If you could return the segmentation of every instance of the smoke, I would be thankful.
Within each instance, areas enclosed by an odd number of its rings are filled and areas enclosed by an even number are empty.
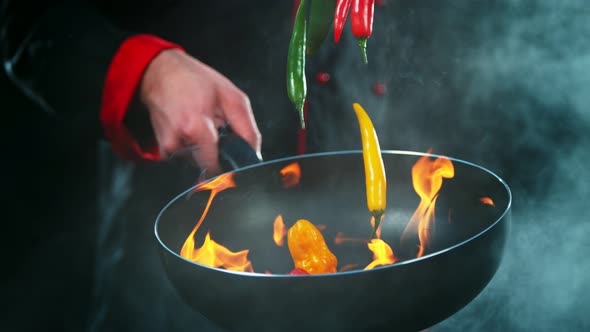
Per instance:
[[[352,115],[352,102],[361,102],[374,120],[382,148],[425,151],[432,146],[435,152],[468,160],[489,168],[505,179],[512,188],[514,196],[511,233],[503,264],[493,281],[471,304],[454,316],[435,327],[435,331],[481,330],[490,331],[526,331],[587,330],[590,326],[582,317],[590,310],[590,299],[585,295],[590,273],[590,227],[587,220],[586,200],[590,192],[590,177],[586,168],[590,163],[590,49],[590,8],[584,0],[557,1],[389,1],[384,8],[376,8],[374,36],[369,41],[369,66],[362,65],[359,51],[348,30],[343,41],[312,61],[312,70],[319,70],[335,59],[338,65],[332,71],[332,88],[312,87],[312,136],[317,150],[360,148],[357,125]],[[384,97],[371,94],[371,86],[376,82],[385,82],[388,91]],[[329,108],[341,109],[331,115],[321,111]]]
[[[515,172],[521,179],[511,176],[515,197],[512,233],[503,267],[486,292],[461,314],[442,324],[440,330],[451,329],[461,326],[466,329],[525,331],[586,330],[590,326],[582,318],[590,307],[590,300],[582,295],[589,285],[590,261],[588,257],[590,228],[587,222],[584,200],[590,190],[590,184],[586,169],[590,158],[588,143],[590,112],[590,48],[590,23],[587,19],[588,9],[584,1],[567,1],[561,2],[543,1],[531,2],[505,1],[497,12],[493,12],[474,27],[482,42],[470,55],[459,80],[469,77],[477,77],[464,101],[463,117],[478,111],[471,106],[481,105],[481,101],[493,102],[499,91],[512,90],[513,101],[503,100],[501,110],[506,123],[508,137],[517,137],[513,140],[502,137],[507,149],[506,173]],[[519,154],[520,148],[529,153]],[[514,168],[509,162],[520,164]],[[544,186],[533,183],[545,182]]]

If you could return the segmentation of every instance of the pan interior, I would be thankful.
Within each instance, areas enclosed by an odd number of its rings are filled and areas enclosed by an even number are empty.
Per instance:
[[[279,248],[273,240],[273,223],[278,214],[282,215],[286,226],[290,227],[299,219],[306,219],[317,225],[324,225],[323,234],[328,245],[339,261],[338,268],[355,263],[360,270],[372,260],[372,255],[364,241],[352,241],[336,245],[335,239],[340,231],[346,238],[367,239],[371,233],[370,216],[366,204],[364,168],[361,151],[354,152],[312,155],[275,161],[236,171],[234,177],[237,186],[219,193],[214,200],[207,216],[195,237],[196,246],[200,247],[208,231],[215,241],[234,251],[248,249],[255,272],[288,273],[294,267],[286,243]],[[510,192],[504,183],[492,173],[478,166],[459,160],[451,158],[455,169],[455,178],[444,180],[436,202],[435,219],[431,243],[425,254],[433,254],[457,245],[483,232],[501,219],[510,206]],[[411,168],[422,154],[383,152],[383,159],[387,176],[387,208],[382,225],[382,237],[391,247],[402,264],[415,258],[419,242],[416,233],[410,233],[404,242],[400,241],[401,235],[421,200],[412,186]],[[178,197],[166,207],[159,217],[156,226],[156,232],[162,244],[174,253],[178,253],[184,241],[195,225],[204,210],[210,191],[196,192],[188,196],[188,192]],[[300,163],[301,177],[299,185],[291,188],[284,188],[280,173],[280,169],[294,162]],[[493,199],[494,206],[481,203],[482,196]]]

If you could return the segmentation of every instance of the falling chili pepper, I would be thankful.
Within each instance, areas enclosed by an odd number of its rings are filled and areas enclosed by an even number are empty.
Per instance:
[[[303,109],[307,91],[305,71],[306,41],[306,26],[307,24],[305,12],[305,0],[301,0],[294,23],[292,35],[289,46],[287,64],[287,90],[289,99],[294,105],[300,116],[300,124],[301,128],[305,128],[305,117]]]
[[[288,246],[296,268],[305,270],[308,274],[336,273],[338,261],[336,257],[329,249],[321,232],[310,222],[300,218],[288,231]]]
[[[311,0],[309,18],[309,24],[307,34],[307,45],[306,54],[311,55],[319,51],[325,40],[334,20],[334,13],[336,5],[336,0]]]
[[[330,79],[330,77],[329,73],[325,72],[318,72],[316,75],[316,80],[319,84],[324,85],[328,83]]]
[[[296,153],[297,155],[301,155],[305,154],[306,150],[307,142],[307,129],[305,128],[299,127],[297,131],[297,138]],[[304,103],[303,111],[304,121],[308,121],[309,108],[309,104],[307,100]],[[306,126],[304,127],[307,127],[307,123]]]
[[[335,43],[338,43],[346,21],[351,4],[351,0],[338,0],[336,4],[335,12],[334,17],[334,39]]]
[[[359,123],[363,149],[363,156],[365,172],[366,192],[368,210],[375,220],[373,232],[370,238],[374,237],[382,219],[386,206],[386,177],[378,139],[374,127],[370,118],[360,104],[354,102],[353,107]]]
[[[353,34],[357,39],[358,44],[362,52],[364,62],[368,64],[367,51],[366,53],[367,39],[372,35],[373,22],[374,6],[375,0],[352,0],[351,8],[351,25]]]
[[[386,88],[385,84],[381,82],[378,82],[374,84],[372,88],[373,93],[378,96],[383,96],[384,94],[385,96]]]

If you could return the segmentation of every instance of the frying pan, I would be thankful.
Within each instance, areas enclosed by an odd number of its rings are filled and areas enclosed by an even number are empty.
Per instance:
[[[504,181],[486,168],[450,157],[455,169],[454,179],[444,179],[435,208],[435,224],[430,243],[424,256],[416,258],[418,240],[400,242],[400,236],[420,200],[413,188],[411,178],[411,167],[421,156],[438,157],[438,155],[404,151],[382,151],[388,182],[388,205],[382,225],[382,238],[390,245],[399,261],[395,264],[362,271],[373,257],[364,242],[352,241],[336,245],[334,240],[339,231],[352,238],[369,238],[371,229],[366,203],[362,151],[340,151],[306,155],[262,162],[253,157],[241,156],[250,165],[233,170],[236,187],[221,192],[215,197],[208,214],[195,236],[196,247],[201,246],[208,231],[212,239],[233,251],[249,249],[249,257],[256,273],[238,272],[212,268],[186,260],[179,255],[180,249],[202,213],[211,192],[205,191],[193,192],[193,187],[180,194],[163,208],[155,223],[155,234],[160,248],[161,258],[168,277],[180,296],[191,306],[222,328],[234,331],[418,331],[432,326],[454,314],[475,298],[492,279],[502,260],[509,227],[511,191]],[[278,214],[282,215],[287,228],[300,218],[326,226],[322,232],[328,245],[339,261],[339,267],[349,264],[358,264],[357,269],[333,274],[298,276],[286,275],[294,268],[287,246],[278,247],[272,239],[273,222]],[[299,185],[285,189],[279,170],[295,161],[300,165],[301,175]],[[494,205],[484,204],[479,200],[483,197],[492,198]],[[223,150],[244,151],[234,146]]]

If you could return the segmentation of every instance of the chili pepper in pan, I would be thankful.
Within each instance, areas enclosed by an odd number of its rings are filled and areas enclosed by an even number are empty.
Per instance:
[[[371,36],[373,25],[374,3],[375,0],[352,0],[351,9],[351,25],[353,34],[357,39],[358,44],[362,52],[364,62],[368,64],[366,49],[367,39]]]
[[[310,274],[335,273],[337,267],[338,261],[335,255],[329,249],[321,232],[310,222],[300,218],[288,231],[288,246],[296,269],[301,269]]]
[[[351,0],[338,0],[336,4],[335,12],[334,17],[334,39],[335,43],[338,43],[346,21],[351,4]]]
[[[360,104],[354,102],[353,107],[359,123],[362,143],[363,147],[363,156],[365,172],[366,191],[367,203],[368,209],[375,221],[374,228],[371,238],[374,237],[381,221],[386,207],[386,177],[378,139],[373,125],[371,120]]]
[[[306,43],[306,27],[307,23],[306,18],[306,0],[301,0],[296,16],[289,46],[287,64],[287,90],[289,99],[294,105],[300,116],[300,122],[301,128],[305,128],[305,118],[303,110],[305,100],[307,92],[305,69]]]
[[[309,55],[315,54],[320,49],[324,42],[334,20],[334,12],[336,5],[336,0],[311,0],[309,19],[309,24],[307,34],[307,46],[306,53]]]
[[[299,268],[296,268],[287,274],[291,275],[310,275],[304,270]]]

